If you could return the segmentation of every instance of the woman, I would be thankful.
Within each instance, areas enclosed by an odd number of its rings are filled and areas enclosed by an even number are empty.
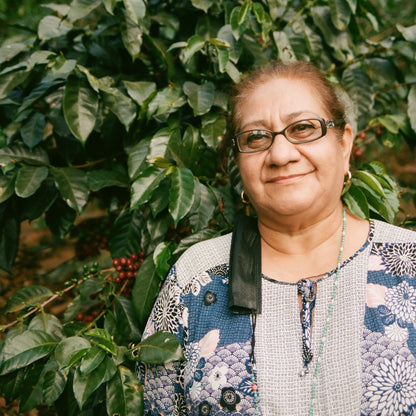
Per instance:
[[[227,235],[197,244],[189,249],[174,266],[156,302],[144,336],[166,329],[177,336],[184,348],[185,362],[144,368],[141,375],[145,391],[146,415],[169,415],[389,415],[416,414],[416,233],[377,221],[365,221],[355,216],[344,207],[341,200],[342,187],[350,180],[349,161],[353,140],[352,128],[346,121],[345,109],[333,89],[319,70],[307,63],[298,62],[289,64],[273,63],[257,71],[237,85],[232,100],[232,145],[244,188],[242,199],[256,210],[257,221],[247,217],[237,223],[233,235]]]

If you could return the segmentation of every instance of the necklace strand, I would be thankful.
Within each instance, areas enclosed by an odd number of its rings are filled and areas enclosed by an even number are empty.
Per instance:
[[[332,316],[338,287],[338,283],[344,247],[346,231],[346,214],[345,207],[343,207],[343,215],[342,232],[340,248],[338,260],[335,274],[331,299],[326,319],[324,326],[318,353],[315,369],[313,376],[311,388],[311,401],[309,409],[308,416],[313,416],[316,396],[317,382],[327,334],[329,327],[330,320]],[[256,314],[251,315],[252,331],[252,346],[250,356],[251,380],[251,389],[253,393],[254,405],[254,416],[260,415],[260,401],[258,392],[258,388],[254,366],[255,329],[256,323]]]
[[[346,217],[345,206],[343,209],[343,216],[342,233],[340,249],[336,271],[335,275],[331,299],[323,331],[319,348],[317,360],[315,370],[313,374],[312,386],[311,391],[311,401],[308,415],[311,416],[313,415],[316,396],[317,383],[317,379],[319,374],[320,369],[321,361],[323,355],[325,343],[330,321],[333,312],[338,286],[339,275],[343,254],[345,240],[346,230]]]

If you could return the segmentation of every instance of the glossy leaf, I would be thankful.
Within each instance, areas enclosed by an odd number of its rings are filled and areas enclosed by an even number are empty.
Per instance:
[[[92,346],[88,352],[82,357],[80,365],[79,370],[82,375],[87,375],[96,369],[102,362],[106,356],[105,351],[97,346]]]
[[[215,94],[215,87],[213,83],[209,82],[199,85],[195,83],[189,81],[184,83],[183,88],[184,92],[187,96],[188,102],[192,108],[195,116],[204,114],[208,112],[211,108],[214,102]]]
[[[180,220],[184,218],[189,212],[192,206],[194,195],[194,178],[193,174],[189,169],[183,168],[174,168],[171,177],[171,185],[169,197],[169,211],[174,221],[174,225],[176,226]]]
[[[116,350],[116,346],[113,341],[111,336],[108,332],[101,328],[95,328],[88,331],[85,335],[90,339],[94,341],[95,345],[105,351],[109,354],[116,355],[117,351]]]
[[[72,24],[67,20],[54,16],[45,16],[40,22],[38,28],[38,35],[41,40],[45,41],[62,36],[65,36],[68,32],[72,30]]]
[[[129,178],[134,179],[148,166],[146,162],[150,146],[150,139],[143,139],[138,142],[130,151],[128,155],[128,162],[127,162]]]
[[[149,97],[156,89],[156,83],[152,82],[142,81],[135,81],[137,82],[129,81],[125,81],[123,82],[126,87],[129,95],[138,105],[142,105],[145,100],[149,98]]]
[[[50,354],[56,348],[57,343],[53,336],[41,331],[31,331],[27,330],[21,334],[8,338],[5,342],[2,351],[2,355],[3,359],[0,368],[0,376],[17,370],[20,368],[26,367],[38,360]]]
[[[127,174],[121,165],[113,165],[112,170],[103,169],[99,169],[87,172],[88,186],[91,191],[98,191],[104,188],[111,186],[116,186],[126,188],[129,186],[129,179]]]
[[[56,348],[55,353],[55,358],[61,368],[68,367],[73,365],[79,361],[89,350],[91,346],[90,342],[86,339],[77,335],[72,337],[66,338],[59,343]]]
[[[68,14],[68,18],[72,23],[80,19],[85,17],[92,11],[101,4],[101,0],[72,0],[71,6]]]
[[[199,194],[199,198],[198,205],[192,207],[192,214],[189,219],[190,223],[192,227],[193,231],[198,231],[208,226],[214,215],[214,212],[217,207],[217,201],[215,197],[209,189],[204,185],[198,182],[196,184],[196,189],[198,189]]]
[[[63,326],[59,319],[55,316],[50,314],[45,313],[42,315],[37,315],[29,322],[28,329],[32,331],[41,331],[45,332],[53,337],[57,340],[64,339]]]
[[[369,208],[367,200],[364,194],[359,188],[355,186],[351,186],[348,192],[343,195],[343,200],[346,205],[353,213],[362,218],[367,219],[369,218]]]
[[[14,172],[10,172],[6,175],[1,175],[0,178],[0,203],[2,203],[6,201],[13,195],[14,195],[15,189],[15,183],[17,174]]]
[[[354,178],[366,184],[367,186],[381,197],[384,198],[385,194],[383,188],[374,175],[367,171],[363,171],[359,170],[354,173]]]
[[[45,134],[44,130],[46,125],[45,115],[39,113],[35,113],[34,115],[30,117],[28,121],[22,126],[21,131],[22,138],[24,143],[30,148],[34,147],[41,142]]]
[[[17,195],[23,198],[27,198],[34,194],[39,188],[48,175],[48,168],[44,166],[35,166],[27,165],[19,169],[16,179],[15,187]]]
[[[23,389],[20,395],[19,406],[19,411],[25,412],[30,410],[40,405],[43,401],[43,389],[42,366],[37,363],[33,363],[30,367],[26,368],[24,375],[24,380],[23,382],[27,387]]]
[[[212,148],[216,148],[224,137],[226,130],[226,121],[225,117],[211,114],[207,114],[202,120],[201,136],[207,145]]]
[[[63,99],[63,108],[66,121],[73,135],[83,142],[85,142],[92,131],[96,122],[98,107],[98,97],[94,91],[84,85],[84,82],[77,77],[72,76],[68,78]]]
[[[108,106],[111,111],[117,116],[120,121],[124,126],[126,130],[129,130],[131,124],[136,116],[136,107],[133,101],[119,90],[115,88],[107,88],[102,91],[104,103]]]
[[[121,28],[121,38],[126,49],[134,62],[140,54],[142,46],[143,40],[143,33],[141,28],[129,15],[126,10],[124,13],[124,20],[123,24]]]
[[[161,281],[156,272],[152,257],[148,256],[144,261],[138,272],[134,285],[132,295],[132,301],[136,317],[141,328],[143,328],[151,311],[153,305],[158,292],[160,288]]]
[[[119,331],[125,338],[126,342],[134,342],[140,339],[141,335],[141,332],[138,326],[139,323],[135,315],[133,306],[132,302],[128,299],[124,297],[120,296],[116,296],[114,300],[114,315],[117,322],[119,326]]]
[[[107,413],[111,415],[128,416],[137,414],[140,415],[143,413],[143,391],[136,375],[129,369],[123,366],[119,366],[115,375],[107,384],[106,391],[106,401]]]
[[[123,0],[124,5],[126,10],[129,17],[136,25],[139,24],[140,19],[141,19],[145,16],[146,8],[145,4],[143,0]]]
[[[347,0],[329,0],[329,4],[331,15],[331,19],[334,25],[337,29],[341,31],[346,29],[350,21],[351,15],[351,10]]]
[[[92,372],[86,375],[82,375],[79,368],[75,371],[73,386],[74,395],[78,405],[81,409],[90,396],[102,385],[111,379],[117,371],[117,367],[112,358],[106,357],[102,363]]]
[[[57,187],[66,203],[78,213],[81,213],[87,202],[89,193],[87,178],[84,172],[74,168],[68,167],[66,168],[52,168],[51,171],[55,180]]]
[[[286,34],[281,31],[279,32],[275,31],[277,32],[273,32],[273,37],[276,45],[279,52],[279,59],[283,61],[283,62],[287,62],[295,60],[296,58],[295,52],[293,50],[290,44],[290,42]]]
[[[160,169],[153,166],[149,166],[138,176],[132,184],[131,209],[134,209],[148,202],[153,192],[158,186],[164,177],[164,172]]]
[[[7,300],[7,303],[4,309],[4,313],[12,313],[17,312],[28,307],[35,306],[39,304],[54,295],[48,287],[37,285],[31,285],[18,290],[16,293]]]
[[[25,144],[17,143],[7,147],[0,148],[0,163],[3,162],[3,163],[14,162],[18,161],[36,165],[45,165],[49,164],[49,160],[48,155],[45,150],[39,147],[33,149],[29,149]]]
[[[137,345],[133,347],[131,354],[132,358],[136,360],[151,364],[161,364],[174,361],[183,360],[184,358],[182,349],[177,338],[172,333],[161,331],[152,335]]]
[[[177,163],[179,167],[188,167],[192,169],[197,162],[200,157],[201,145],[199,134],[199,130],[192,126],[188,126],[185,131],[182,138],[178,133],[178,131],[173,131],[169,140],[169,150],[171,155]]]
[[[54,404],[56,400],[60,397],[64,390],[67,383],[67,376],[66,372],[59,368],[58,364],[55,360],[50,360],[45,366],[43,373],[42,388],[43,386],[43,400],[46,404],[50,405]]]
[[[171,256],[171,252],[170,245],[164,242],[158,245],[155,249],[153,255],[153,260],[155,267],[156,272],[159,276],[162,281],[165,278],[170,268],[170,264],[168,262]]]

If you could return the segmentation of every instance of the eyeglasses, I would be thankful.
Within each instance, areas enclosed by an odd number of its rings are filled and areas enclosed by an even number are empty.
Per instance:
[[[233,144],[240,153],[251,153],[263,151],[268,149],[272,146],[274,139],[277,135],[282,134],[290,143],[297,144],[312,142],[326,135],[327,129],[337,127],[342,127],[346,124],[344,120],[325,120],[321,118],[308,119],[300,120],[290,124],[282,130],[278,132],[262,129],[253,129],[237,133],[233,139]]]

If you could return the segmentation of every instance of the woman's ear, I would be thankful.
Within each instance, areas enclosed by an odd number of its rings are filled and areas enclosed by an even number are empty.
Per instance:
[[[344,161],[345,172],[349,170],[349,164],[353,146],[354,138],[354,133],[352,128],[350,124],[346,123],[344,130],[344,133],[342,139],[342,149],[343,153]]]

